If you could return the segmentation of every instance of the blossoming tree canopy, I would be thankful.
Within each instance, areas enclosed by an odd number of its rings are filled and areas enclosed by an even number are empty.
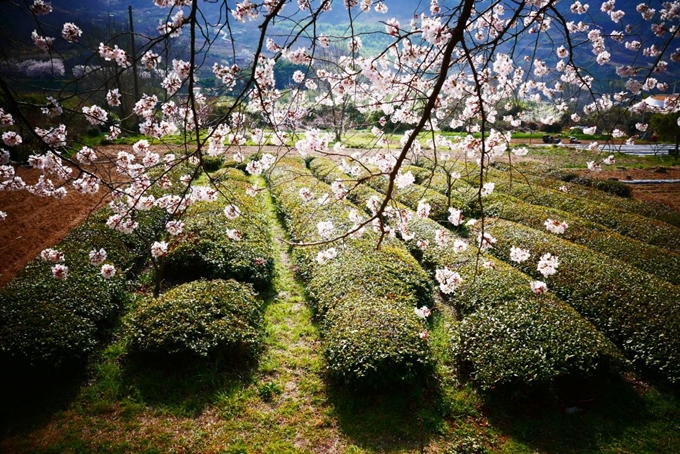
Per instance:
[[[367,224],[388,234],[385,216],[395,192],[409,189],[416,179],[405,167],[425,154],[442,162],[454,154],[477,162],[483,171],[495,158],[510,153],[527,154],[527,148],[510,148],[510,135],[529,120],[523,106],[548,103],[555,108],[539,119],[547,125],[567,116],[575,126],[585,117],[595,118],[617,107],[639,114],[646,111],[673,112],[680,107],[672,101],[658,107],[642,101],[648,95],[667,92],[676,81],[680,49],[674,37],[680,20],[680,2],[651,3],[512,0],[411,2],[402,0],[268,0],[258,1],[138,0],[135,5],[155,5],[154,26],[100,33],[76,14],[58,25],[49,18],[59,14],[49,1],[35,0],[31,3],[9,2],[2,10],[22,21],[31,20],[24,37],[30,58],[53,69],[49,73],[58,84],[41,84],[42,106],[27,100],[20,83],[31,74],[10,58],[0,71],[2,147],[0,151],[0,190],[24,190],[45,197],[63,197],[71,190],[89,194],[104,191],[111,195],[109,227],[128,233],[139,231],[138,212],[159,209],[167,211],[167,231],[150,241],[149,255],[161,261],[167,251],[167,239],[181,231],[181,216],[191,204],[230,195],[213,182],[194,184],[211,157],[227,157],[245,163],[249,174],[264,175],[286,154],[337,156],[349,178],[333,184],[333,195],[314,194],[314,188],[299,190],[302,201],[318,198],[320,210],[350,193],[360,179],[385,178],[388,183],[383,197],[372,205],[371,216],[353,223],[351,236],[359,236]],[[345,115],[350,107],[362,121],[358,126],[373,134],[370,146],[352,154],[331,134],[318,127],[320,112],[338,109]],[[80,142],[78,127],[102,131],[112,141],[122,135],[142,134],[131,150],[102,154]],[[321,218],[317,233],[326,243],[351,235]],[[42,172],[37,182],[25,182],[11,166],[24,160]],[[494,181],[479,181],[478,198],[493,196]],[[494,246],[495,239],[482,230],[476,243],[482,251]],[[449,224],[456,227],[464,223],[460,207],[451,206]],[[245,214],[235,202],[223,210],[226,220]],[[568,226],[558,220],[547,220],[546,229],[559,234]],[[627,138],[624,124],[609,125],[619,138]],[[429,216],[430,204],[422,199],[417,216]],[[330,248],[318,260],[332,260],[337,250]],[[456,140],[441,135],[441,131],[463,132]],[[607,80],[618,77],[618,91],[610,91]],[[281,79],[281,65],[292,67],[288,79]],[[543,271],[557,269],[557,263],[543,260]],[[444,284],[452,290],[456,280],[448,276]],[[54,276],[67,276],[60,267]],[[389,139],[397,130],[401,140]],[[238,238],[233,229],[224,234]]]

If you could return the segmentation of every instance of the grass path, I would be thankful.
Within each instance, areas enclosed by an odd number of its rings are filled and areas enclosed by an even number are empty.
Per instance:
[[[265,352],[257,369],[258,395],[264,404],[259,407],[261,412],[270,413],[274,426],[265,429],[260,423],[261,448],[268,450],[278,450],[284,452],[288,449],[318,452],[332,452],[344,449],[333,420],[325,392],[324,375],[324,364],[317,330],[313,322],[311,309],[305,302],[304,289],[295,279],[286,241],[286,233],[277,218],[273,202],[270,198],[268,215],[276,258],[275,285],[276,293],[265,311],[265,325],[267,330],[265,340]],[[258,449],[250,439],[249,449]]]

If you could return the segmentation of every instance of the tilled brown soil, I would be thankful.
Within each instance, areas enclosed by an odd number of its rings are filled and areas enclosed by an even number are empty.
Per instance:
[[[622,181],[631,180],[680,180],[680,167],[662,167],[664,168],[641,169],[609,170],[604,170],[600,172],[588,172],[587,175],[594,178],[607,179],[614,178]],[[660,183],[658,184],[631,184],[634,198],[655,203],[661,203],[673,207],[675,210],[680,211],[680,183]]]
[[[0,190],[0,210],[7,212],[7,218],[0,222],[0,287],[8,282],[45,248],[55,245],[74,227],[81,223],[95,209],[102,204],[102,195],[82,195],[71,189],[64,199],[59,200],[48,197],[39,197],[24,191],[9,192]],[[28,183],[34,183],[40,174],[38,170],[19,167],[15,172]]]

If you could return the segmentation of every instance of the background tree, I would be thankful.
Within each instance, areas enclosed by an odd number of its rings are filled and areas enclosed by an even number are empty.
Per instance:
[[[676,112],[667,114],[657,113],[653,115],[650,120],[650,130],[657,134],[658,138],[663,141],[668,141],[674,143],[673,155],[677,161],[680,151],[680,126],[678,123],[680,116],[680,112]]]
[[[578,1],[567,3],[549,0],[440,3],[432,0],[428,4],[383,0],[310,1],[268,0],[261,3],[187,0],[154,0],[157,10],[138,8],[140,21],[159,20],[158,28],[135,27],[136,54],[131,54],[131,30],[120,23],[109,26],[112,36],[97,38],[96,27],[51,21],[50,16],[63,20],[50,4],[39,0],[2,2],[3,14],[22,19],[3,39],[18,45],[4,48],[0,87],[3,97],[3,127],[39,141],[32,162],[48,161],[41,189],[29,184],[4,182],[3,188],[24,188],[57,196],[86,175],[117,199],[116,212],[109,223],[115,228],[134,231],[134,212],[150,204],[179,219],[187,206],[216,191],[192,187],[209,156],[232,156],[242,161],[246,141],[279,146],[279,156],[292,152],[337,155],[350,110],[377,122],[369,126],[377,139],[372,147],[346,160],[371,172],[367,179],[388,177],[385,192],[370,221],[383,218],[396,187],[404,184],[402,168],[422,156],[421,132],[429,135],[435,160],[456,149],[481,164],[478,198],[481,205],[487,166],[497,157],[511,151],[509,139],[512,128],[520,128],[526,113],[514,107],[548,104],[555,113],[540,121],[549,125],[569,115],[574,125],[587,116],[602,117],[616,107],[618,112],[651,110],[641,99],[652,93],[662,92],[675,82],[674,66],[680,58],[672,31],[679,22],[677,1],[657,5],[617,5],[611,0],[592,8]],[[59,117],[64,112],[79,116],[91,127],[107,130],[112,141],[119,132],[142,135],[131,154],[105,157],[117,171],[112,175],[91,167],[76,133]],[[56,87],[31,82],[12,71],[14,61],[39,55],[64,63],[64,72],[73,79]],[[324,135],[309,128],[311,115],[329,112],[336,144]],[[266,172],[279,157],[259,154],[247,163],[250,174]],[[469,134],[459,141],[435,141],[441,129],[461,130]],[[295,68],[291,82],[278,80],[276,66]],[[622,115],[608,118],[607,128],[626,132]],[[134,76],[150,82],[138,99],[134,94]],[[9,133],[4,141],[7,147],[21,146],[22,140]],[[398,145],[385,139],[392,130],[403,133]],[[165,182],[175,170],[184,176],[172,187]],[[42,107],[28,100],[37,93],[45,98]],[[162,145],[152,152],[147,145],[152,138]],[[37,106],[44,114],[37,119],[29,115]],[[310,98],[313,86],[327,94]],[[76,170],[70,174],[54,170],[67,166]],[[333,71],[324,69],[323,64],[335,65]],[[607,81],[618,76],[618,85]]]

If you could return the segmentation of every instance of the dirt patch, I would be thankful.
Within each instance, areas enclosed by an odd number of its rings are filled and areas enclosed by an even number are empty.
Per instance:
[[[0,190],[0,210],[7,212],[7,218],[0,222],[0,287],[8,282],[45,248],[53,246],[63,239],[70,230],[85,220],[90,213],[103,203],[102,195],[82,195],[71,189],[64,199],[59,200],[48,197],[38,197],[24,190],[9,192]],[[29,184],[36,183],[40,170],[18,167],[15,173]]]
[[[606,179],[614,179],[622,181],[639,180],[680,180],[680,167],[658,167],[660,168],[642,169],[626,169],[604,170],[600,172],[581,172],[582,174],[591,178]],[[680,212],[680,183],[647,183],[645,184],[631,184],[632,194],[634,198],[648,202],[657,203],[669,206]]]

